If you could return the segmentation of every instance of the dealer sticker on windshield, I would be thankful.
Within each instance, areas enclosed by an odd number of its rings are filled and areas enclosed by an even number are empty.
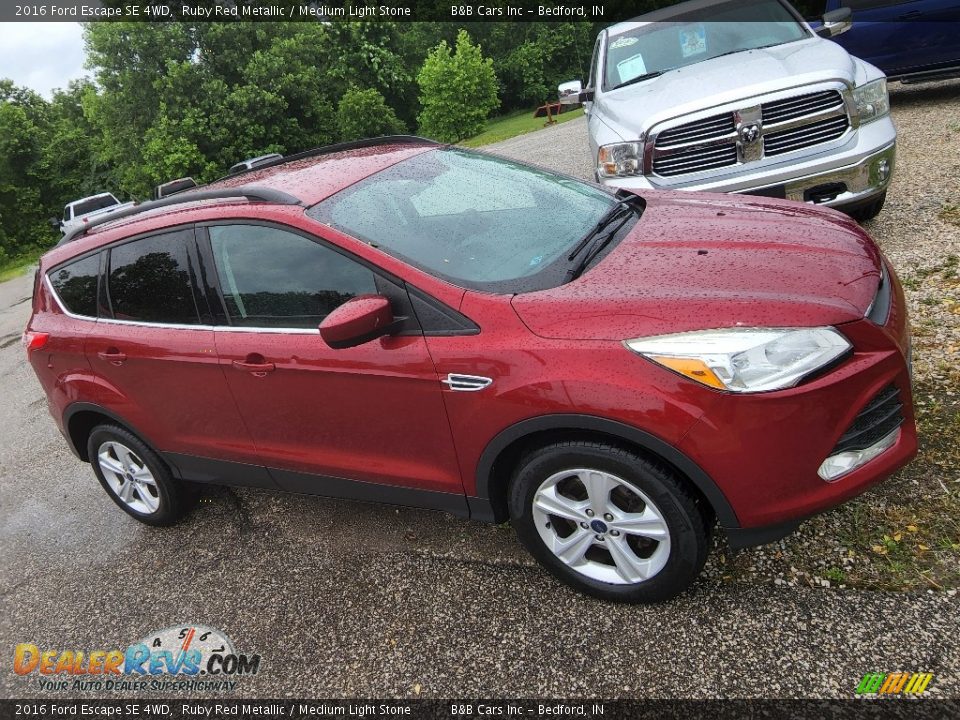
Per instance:
[[[679,37],[682,54],[684,58],[704,53],[707,49],[705,28],[703,24],[696,25],[679,30]]]

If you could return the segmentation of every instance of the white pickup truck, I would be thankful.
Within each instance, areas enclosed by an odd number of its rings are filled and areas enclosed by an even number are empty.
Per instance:
[[[72,229],[93,217],[99,217],[133,205],[133,202],[121,203],[112,193],[106,192],[69,202],[64,208],[63,216],[59,224],[60,231],[65,234]]]
[[[841,46],[828,40],[851,27],[849,7],[828,12],[815,32],[786,0],[694,0],[671,6],[603,30],[597,40],[585,89],[578,80],[560,85],[561,103],[584,103],[597,180],[605,185],[637,191],[651,188],[743,193],[769,196],[834,207],[864,221],[880,212],[894,168],[896,131],[890,117],[885,75],[878,68],[848,54]]]

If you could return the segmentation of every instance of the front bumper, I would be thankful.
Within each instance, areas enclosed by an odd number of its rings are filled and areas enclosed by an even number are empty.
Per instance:
[[[736,172],[716,173],[686,181],[682,176],[667,180],[651,176],[599,179],[603,185],[639,192],[646,189],[664,189],[751,194],[775,197],[831,207],[846,207],[862,204],[880,196],[888,187],[894,170],[896,130],[888,116],[857,128],[850,141],[840,148],[825,151],[811,158],[761,167],[740,166]]]
[[[888,319],[882,326],[866,318],[838,326],[855,347],[852,355],[831,371],[788,390],[750,395],[719,394],[682,441],[678,449],[708,472],[737,515],[737,527],[726,528],[731,546],[739,547],[773,541],[791,532],[803,519],[840,504],[880,482],[907,464],[918,452],[909,363],[910,343],[902,291],[895,283]],[[830,482],[817,475],[822,462],[834,452],[872,400],[892,386],[898,390],[902,417],[896,442],[876,457]]]

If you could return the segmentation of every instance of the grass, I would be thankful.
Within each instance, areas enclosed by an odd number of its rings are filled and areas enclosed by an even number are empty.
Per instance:
[[[0,264],[0,282],[5,282],[23,274],[36,263],[39,258],[46,250],[37,249],[18,256]]]
[[[939,218],[945,222],[955,225],[960,226],[960,205],[950,204],[949,203],[944,205],[938,214]]]
[[[544,129],[546,118],[534,118],[532,109],[516,112],[489,120],[484,131],[477,135],[461,141],[460,145],[467,147],[479,147],[538,130]],[[558,124],[583,116],[583,109],[575,109],[554,117]]]

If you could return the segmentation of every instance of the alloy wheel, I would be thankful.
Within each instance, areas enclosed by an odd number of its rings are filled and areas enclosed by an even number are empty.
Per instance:
[[[154,513],[159,509],[161,500],[156,480],[146,463],[132,450],[121,443],[114,441],[101,443],[97,454],[98,464],[109,487],[121,502],[138,513],[146,515]]]
[[[573,570],[593,580],[614,584],[635,584],[652,578],[664,568],[670,556],[671,541],[669,528],[661,511],[647,495],[623,479],[605,471],[582,468],[567,470],[551,475],[539,487],[533,497],[532,512],[534,523],[546,547],[562,562]]]

